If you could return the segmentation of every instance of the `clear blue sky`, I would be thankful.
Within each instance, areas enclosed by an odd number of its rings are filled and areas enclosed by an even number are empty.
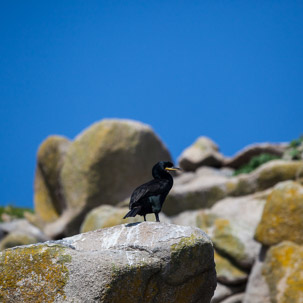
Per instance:
[[[34,172],[36,152],[40,143],[50,134],[59,134],[72,138],[90,124],[105,117],[130,118],[150,124],[167,145],[175,158],[200,135],[207,135],[217,142],[224,154],[231,155],[246,145],[254,142],[275,141],[288,141],[299,136],[303,131],[303,1],[95,1],[12,1],[0,2],[0,169],[0,205],[10,204],[32,206]]]

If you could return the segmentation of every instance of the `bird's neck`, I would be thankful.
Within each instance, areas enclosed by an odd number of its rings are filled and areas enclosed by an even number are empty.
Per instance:
[[[161,171],[157,171],[153,172],[153,175],[154,179],[165,179],[171,181],[169,182],[173,182],[173,179],[171,175],[167,172],[163,170]]]

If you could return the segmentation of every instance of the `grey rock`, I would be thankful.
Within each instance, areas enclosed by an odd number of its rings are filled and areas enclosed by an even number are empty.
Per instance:
[[[224,299],[232,295],[233,293],[233,292],[231,288],[224,285],[220,283],[218,283],[215,291],[214,295],[211,300],[211,303],[218,303],[222,301]]]
[[[185,302],[194,302],[209,303],[216,287],[216,277],[212,243],[205,233],[198,228],[184,227],[162,223],[145,222],[117,226],[94,231],[55,241],[47,242],[43,244],[25,246],[6,250],[0,253],[0,278],[4,279],[0,294],[5,302],[45,301],[64,302],[126,302]],[[18,266],[18,271],[10,271],[14,266]],[[24,283],[30,287],[23,287]],[[13,285],[12,289],[6,285]]]
[[[210,139],[206,137],[199,137],[192,145],[183,151],[178,160],[180,167],[186,171],[195,171],[198,167],[203,166],[221,167],[224,160],[223,155],[218,152],[218,146]]]
[[[228,182],[228,178],[224,176],[211,174],[207,175],[203,174],[200,175],[196,174],[196,177],[191,180],[185,183],[178,183],[177,178],[174,186],[170,192],[163,207],[163,212],[169,216],[176,215],[181,212],[187,210],[192,210],[204,208],[209,208],[215,204],[218,201],[227,196],[229,192]]]
[[[243,303],[243,301],[245,294],[243,293],[239,293],[241,294],[236,294],[222,301],[222,303]]]
[[[262,247],[258,256],[255,262],[249,277],[245,293],[245,297],[244,298],[243,303],[269,303],[271,302],[269,288],[266,282],[265,278],[262,273],[262,270],[267,249],[264,247]]]
[[[0,230],[6,235],[10,233],[19,233],[26,234],[38,240],[36,241],[38,242],[43,242],[49,240],[49,237],[48,237],[38,228],[30,223],[25,219],[16,219],[10,222],[0,223]]]
[[[215,293],[211,301],[211,303],[217,303],[221,302],[225,299],[232,296],[232,295],[237,294],[244,291],[245,289],[245,284],[243,288],[242,284],[241,286],[227,286],[220,283],[218,283],[216,288]]]
[[[246,147],[235,155],[234,157],[227,159],[225,159],[225,161],[224,165],[230,167],[237,169],[243,165],[248,163],[252,157],[257,156],[263,153],[266,153],[281,157],[286,149],[288,145],[289,144],[283,143],[274,144],[272,143],[256,143],[258,144],[253,144]]]

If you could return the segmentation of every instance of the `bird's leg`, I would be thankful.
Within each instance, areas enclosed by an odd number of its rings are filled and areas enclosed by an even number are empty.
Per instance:
[[[155,213],[156,221],[156,222],[160,222],[158,213]]]
[[[144,216],[144,221],[146,221],[146,215],[142,215]]]

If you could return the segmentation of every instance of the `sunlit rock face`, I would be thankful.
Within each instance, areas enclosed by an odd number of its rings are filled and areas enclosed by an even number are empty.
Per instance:
[[[209,303],[216,287],[216,277],[213,246],[206,234],[198,228],[186,227],[162,223],[145,222],[126,225],[121,225],[82,234],[61,240],[32,245],[24,246],[6,250],[0,253],[0,278],[1,282],[0,297],[2,302],[122,302],[178,302],[182,303],[195,302]]]

